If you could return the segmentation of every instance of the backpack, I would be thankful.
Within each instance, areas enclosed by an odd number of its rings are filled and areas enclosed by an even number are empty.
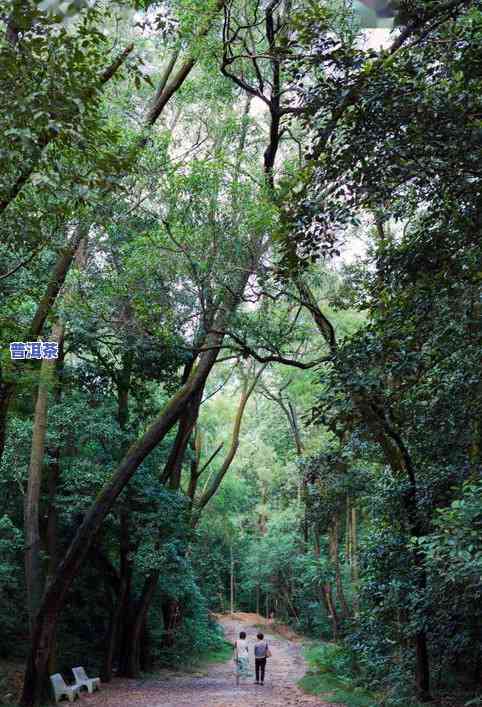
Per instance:
[[[255,645],[254,650],[255,658],[262,659],[268,657],[269,651],[267,641],[263,644]]]

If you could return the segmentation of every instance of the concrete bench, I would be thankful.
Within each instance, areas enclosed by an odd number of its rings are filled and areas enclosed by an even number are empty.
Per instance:
[[[86,673],[84,668],[82,666],[71,668],[75,678],[76,684],[79,688],[86,687],[89,693],[93,693],[94,691],[99,689],[100,681],[100,677],[93,678],[89,678]]]
[[[58,703],[64,696],[71,702],[72,702],[79,697],[80,686],[76,684],[72,686],[66,684],[61,674],[54,674],[50,676],[50,681],[54,692],[55,702]]]

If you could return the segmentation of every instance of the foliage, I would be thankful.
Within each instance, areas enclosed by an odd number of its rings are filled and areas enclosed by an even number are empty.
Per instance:
[[[356,681],[357,674],[353,667],[353,657],[343,648],[334,644],[326,644],[319,646],[311,646],[304,652],[310,668],[306,676],[302,678],[299,684],[308,693],[317,695],[335,704],[342,704],[360,707],[373,707],[380,704],[379,699],[359,686]]]

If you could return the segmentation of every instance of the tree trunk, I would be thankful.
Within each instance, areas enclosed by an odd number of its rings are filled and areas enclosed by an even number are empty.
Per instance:
[[[338,641],[339,623],[338,616],[336,610],[335,604],[333,600],[331,584],[327,583],[323,585],[323,592],[325,599],[325,603],[328,610],[328,615],[332,622],[333,639]]]
[[[345,554],[346,562],[349,566],[350,570],[350,575],[352,568],[352,529],[351,525],[352,521],[351,510],[351,500],[349,494],[347,494],[346,501],[346,517],[345,540]]]
[[[120,579],[116,600],[110,618],[101,670],[101,682],[108,682],[112,681],[113,665],[116,655],[121,659],[127,620],[130,608],[130,592],[132,573],[132,568],[129,558],[130,545],[129,540],[129,527],[128,510],[124,507],[120,513],[119,571]],[[129,399],[133,358],[133,351],[127,351],[122,354],[122,366],[115,378],[117,393],[117,421],[121,431],[125,433],[129,420]],[[124,306],[123,315],[127,320],[129,315],[128,307]],[[127,445],[123,441],[121,450],[121,454],[125,453]]]
[[[53,461],[49,464],[48,477],[48,495],[49,501],[47,523],[47,540],[48,564],[48,569],[47,582],[53,577],[56,571],[58,562],[57,534],[57,511],[55,507],[55,502],[57,490],[57,485],[60,474],[60,463],[59,465],[60,451],[58,447],[50,453],[54,456]],[[50,675],[58,672],[57,666],[56,645],[56,635],[54,634],[48,665],[48,672]]]
[[[234,612],[234,560],[232,544],[230,546],[230,612],[232,616]]]
[[[55,449],[50,450],[49,454],[53,458],[49,465],[48,472],[48,499],[47,532],[47,547],[48,559],[47,584],[56,572],[58,561],[57,524],[57,512],[55,504],[58,480],[60,476],[60,450],[57,446]],[[57,672],[56,639],[54,635],[51,651],[49,657],[48,670],[49,674],[53,674]]]
[[[129,397],[131,381],[131,374],[133,359],[133,354],[131,350],[122,356],[123,362],[123,366],[121,371],[117,377],[117,417],[119,426],[121,430],[126,431],[129,420]]]
[[[204,385],[188,403],[179,421],[176,437],[161,477],[161,481],[168,482],[170,490],[178,490],[181,483],[182,468],[188,446],[199,415],[199,410],[204,391]]]
[[[352,558],[351,562],[352,572],[352,579],[356,584],[359,578],[358,559],[358,543],[357,536],[358,532],[357,525],[357,510],[354,505],[351,510],[351,550]]]
[[[166,599],[162,604],[162,609],[164,628],[163,644],[168,648],[172,647],[174,643],[174,632],[177,622],[179,614],[178,605],[176,601],[172,599]]]
[[[52,460],[49,464],[47,481],[48,495],[47,528],[47,537],[46,541],[48,557],[47,584],[55,574],[58,564],[58,527],[57,529],[58,515],[57,510],[55,505],[57,493],[57,487],[61,472],[60,462],[61,450],[59,446],[49,449],[48,453]],[[59,357],[57,361],[56,369],[55,390],[54,394],[56,403],[59,404],[62,398],[62,377],[64,362],[64,355],[63,338],[59,343]],[[54,636],[53,643],[49,658],[48,671],[50,675],[58,672],[56,650],[56,636]]]
[[[120,647],[124,645],[123,637],[126,630],[127,619],[129,612],[129,602],[132,572],[132,567],[129,558],[129,533],[128,516],[127,511],[123,510],[120,515],[120,580],[119,589],[116,602],[110,619],[101,673],[101,678],[102,682],[111,682],[113,671],[113,663],[117,654],[120,655]]]
[[[103,660],[100,673],[101,681],[106,684],[112,680],[113,668],[114,661],[118,644],[118,639],[120,632],[120,626],[121,620],[126,618],[124,613],[127,594],[127,586],[125,581],[121,580],[121,586],[109,623]]]
[[[320,603],[324,605],[328,617],[331,621],[332,625],[333,638],[337,641],[338,633],[338,618],[332,596],[332,589],[329,583],[320,584]],[[320,533],[319,528],[315,526],[314,531],[314,548],[315,556],[319,559],[321,555]]]
[[[147,620],[148,612],[154,596],[160,574],[160,571],[156,571],[149,576],[145,581],[142,593],[139,601],[135,605],[135,610],[132,615],[129,627],[126,633],[126,641],[124,646],[125,652],[123,659],[123,664],[119,672],[119,676],[131,678],[138,678],[141,670],[141,642],[144,632]]]
[[[151,640],[147,617],[146,618],[142,630],[140,645],[140,668],[142,672],[148,672],[152,670],[153,666],[153,661],[151,651]]]
[[[344,594],[340,563],[339,558],[339,515],[335,514],[333,517],[332,526],[330,534],[330,553],[332,562],[334,566],[336,582],[337,598],[344,618],[348,618],[351,612],[350,611]]]
[[[480,473],[480,469],[482,445],[482,426],[480,414],[471,415],[471,438],[469,450],[469,457],[472,476],[474,480],[478,480]],[[480,350],[482,343],[482,302],[473,302],[471,316],[472,324],[470,325],[469,332],[474,345]],[[479,378],[474,390],[474,398],[476,409],[480,406],[482,399],[482,379]]]
[[[15,386],[13,382],[4,382],[0,363],[0,459],[2,458],[6,441],[7,430],[8,412],[12,398],[13,398],[15,390]]]
[[[39,507],[48,413],[48,398],[50,386],[54,375],[56,360],[50,360],[44,359],[41,364],[40,375],[34,419],[27,490],[25,498],[24,521],[25,543],[25,573],[30,632],[32,636],[36,616],[43,590],[43,582],[40,553]],[[52,331],[52,340],[60,343],[63,336],[63,324],[56,324]]]
[[[433,700],[430,694],[430,669],[426,635],[425,631],[421,631],[416,634],[415,640],[416,646],[416,682],[418,698],[421,702],[428,702]]]

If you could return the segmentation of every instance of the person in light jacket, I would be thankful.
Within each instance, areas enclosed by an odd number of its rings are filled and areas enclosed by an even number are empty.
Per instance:
[[[251,674],[249,668],[249,648],[245,632],[241,631],[239,635],[239,639],[236,640],[234,646],[234,658],[236,665],[236,685],[239,685],[240,677],[250,677]]]

